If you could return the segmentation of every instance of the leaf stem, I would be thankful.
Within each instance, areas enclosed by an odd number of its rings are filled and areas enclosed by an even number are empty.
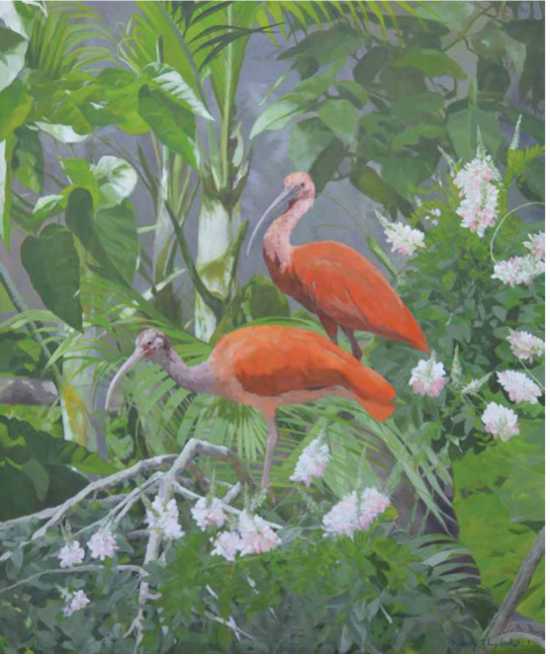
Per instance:
[[[537,205],[545,205],[545,203],[540,201],[533,201],[524,204],[506,213],[504,217],[500,221],[492,236],[490,244],[490,251],[491,259],[494,264],[498,264],[494,256],[494,243],[496,239],[497,235],[506,219],[513,214],[527,207]]]

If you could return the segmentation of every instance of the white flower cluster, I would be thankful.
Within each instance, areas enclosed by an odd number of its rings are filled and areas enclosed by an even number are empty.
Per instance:
[[[58,556],[61,568],[70,568],[83,562],[85,555],[85,551],[80,545],[78,541],[75,540],[68,543],[59,551]]]
[[[72,593],[65,591],[62,593],[66,603],[65,607],[63,609],[63,614],[66,618],[70,616],[75,612],[84,609],[90,602],[83,590],[79,590]]]
[[[211,555],[219,555],[230,561],[234,560],[239,551],[241,555],[266,553],[274,549],[282,543],[277,534],[265,520],[257,515],[252,516],[246,513],[240,513],[238,524],[238,529],[234,531],[225,531],[219,534],[213,542],[214,548]]]
[[[103,561],[107,558],[113,557],[118,546],[114,537],[109,530],[103,529],[95,533],[88,542],[87,545],[91,553],[91,557]]]
[[[165,506],[158,495],[152,504],[152,510],[147,510],[146,518],[146,522],[151,530],[171,540],[181,538],[184,534],[179,523],[179,511],[175,499],[171,499]]]
[[[499,189],[492,183],[499,180],[500,176],[490,157],[482,149],[478,149],[477,157],[459,171],[453,181],[458,188],[462,200],[456,214],[462,218],[461,225],[483,238],[486,229],[495,225],[495,221],[498,213],[498,205]]]
[[[388,223],[384,228],[387,241],[391,246],[391,252],[397,252],[404,255],[412,255],[420,248],[425,248],[424,233],[416,229],[411,228],[411,226],[401,223]]]
[[[512,287],[522,284],[527,286],[531,286],[533,279],[537,276],[545,272],[545,262],[530,254],[525,256],[516,256],[512,257],[508,260],[503,260],[495,264],[492,278],[500,280],[503,283]]]
[[[536,234],[529,234],[527,241],[523,242],[523,246],[525,246],[534,257],[541,260],[545,260],[545,232],[540,232]]]
[[[304,450],[300,456],[296,465],[294,472],[290,478],[291,481],[302,482],[308,487],[311,485],[313,478],[322,477],[330,459],[330,455],[328,445],[319,438],[315,438]]]
[[[542,395],[542,392],[538,385],[531,380],[527,375],[521,372],[510,370],[496,373],[499,382],[508,394],[511,401],[517,403],[528,402],[536,405],[538,397]]]
[[[497,403],[489,403],[482,416],[482,421],[484,422],[486,430],[496,439],[499,438],[507,442],[512,436],[519,434],[518,421],[517,415],[510,409]]]
[[[437,363],[433,357],[428,360],[420,360],[417,365],[412,371],[409,383],[412,387],[414,392],[421,395],[425,395],[435,397],[439,396],[446,382],[444,365],[438,361]]]
[[[356,491],[349,494],[332,508],[323,518],[323,527],[328,535],[346,535],[352,538],[356,531],[367,530],[378,516],[390,506],[390,498],[373,488],[366,488],[359,498]]]
[[[217,498],[210,499],[204,498],[200,498],[191,510],[192,517],[196,522],[199,528],[204,531],[209,527],[215,527],[220,528],[228,518],[224,510],[223,504],[221,500]]]
[[[545,342],[541,339],[525,331],[511,331],[509,336],[505,339],[510,343],[512,352],[514,356],[521,360],[526,360],[530,363],[532,363],[534,357],[540,357],[544,352],[545,346]]]

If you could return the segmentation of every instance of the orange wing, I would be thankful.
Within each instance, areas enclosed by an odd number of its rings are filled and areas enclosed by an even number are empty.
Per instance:
[[[301,296],[306,307],[312,307],[333,319],[339,325],[357,330],[366,330],[389,339],[404,341],[421,350],[429,351],[422,330],[410,312],[381,272],[368,260],[350,247],[336,242],[327,241],[313,243],[293,248],[291,261],[292,281],[296,287],[297,299]]]
[[[288,392],[304,390],[315,390],[335,386],[347,388],[366,409],[381,422],[393,414],[394,406],[391,401],[395,396],[395,390],[384,378],[358,361],[324,337],[311,331],[279,326],[254,326],[240,329],[224,337],[216,347],[214,355],[218,367],[223,368],[222,361],[246,392],[265,397],[275,397]]]

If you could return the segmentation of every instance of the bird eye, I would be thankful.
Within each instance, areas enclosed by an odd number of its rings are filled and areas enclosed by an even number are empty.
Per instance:
[[[150,346],[148,347],[152,346],[152,342],[150,339],[147,343],[147,346]]]
[[[305,182],[302,182],[300,186],[303,188],[305,188]]]

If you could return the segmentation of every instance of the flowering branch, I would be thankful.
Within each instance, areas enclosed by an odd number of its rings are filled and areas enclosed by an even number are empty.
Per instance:
[[[490,244],[490,253],[491,259],[494,264],[497,264],[497,261],[494,256],[494,244],[497,234],[507,218],[518,211],[530,206],[537,205],[545,205],[545,202],[540,202],[532,201],[524,204],[506,213],[506,215],[501,219],[492,236]]]

